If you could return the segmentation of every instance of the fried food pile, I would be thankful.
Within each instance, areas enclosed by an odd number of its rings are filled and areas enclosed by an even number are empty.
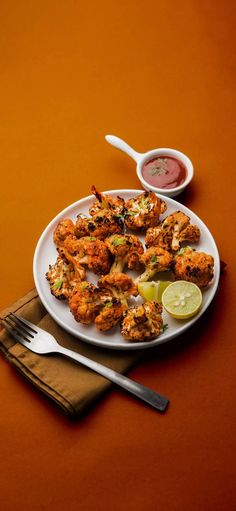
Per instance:
[[[75,320],[85,325],[94,324],[99,331],[106,332],[119,324],[123,338],[130,342],[148,341],[156,338],[163,330],[162,305],[152,300],[135,306],[130,299],[138,296],[138,283],[153,279],[159,272],[172,271],[175,279],[187,280],[196,284],[202,288],[209,284],[214,274],[214,260],[212,256],[195,250],[185,243],[198,243],[200,236],[200,231],[197,225],[192,225],[189,217],[179,210],[160,220],[160,216],[164,214],[167,208],[165,201],[152,192],[144,192],[126,201],[121,197],[116,197],[100,193],[93,185],[92,192],[96,197],[89,210],[89,217],[79,213],[75,223],[69,218],[62,219],[58,224],[52,237],[58,252],[57,258],[54,264],[50,265],[46,277],[49,282],[51,293],[58,299],[68,300],[68,305]],[[88,270],[98,277],[96,285],[87,280]],[[137,236],[144,232],[146,251]],[[134,281],[126,272],[133,269],[138,275]]]

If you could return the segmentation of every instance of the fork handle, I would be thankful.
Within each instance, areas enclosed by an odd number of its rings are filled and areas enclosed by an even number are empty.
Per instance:
[[[117,372],[112,369],[82,355],[77,353],[62,346],[58,344],[58,352],[63,355],[87,367],[106,378],[127,391],[133,394],[140,399],[144,401],[159,411],[164,412],[169,402],[167,398],[144,386],[145,385],[140,384]]]

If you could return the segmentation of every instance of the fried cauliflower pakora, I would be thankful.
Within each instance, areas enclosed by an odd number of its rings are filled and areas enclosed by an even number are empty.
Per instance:
[[[115,298],[110,298],[107,296],[102,309],[96,317],[95,320],[95,325],[99,331],[108,331],[119,323],[123,317],[124,313],[127,309],[126,305],[119,300]]]
[[[126,303],[129,296],[138,296],[138,291],[137,286],[131,277],[123,273],[110,273],[101,277],[100,277],[98,281],[98,285],[101,290],[105,290],[110,296],[115,298],[119,300],[124,303]]]
[[[64,260],[64,259],[58,256],[56,261],[53,265],[49,265],[49,269],[47,273],[46,272],[46,277],[49,282],[51,292],[56,298],[61,299],[68,299],[73,292],[77,285],[80,281],[80,277],[76,273],[73,264]]]
[[[154,277],[155,274],[159,272],[171,270],[172,269],[173,257],[171,253],[164,249],[160,247],[149,247],[146,251],[140,258],[141,263],[145,266],[145,271],[134,281],[137,283],[147,281]]]
[[[179,254],[176,255],[174,259],[174,275],[177,280],[186,280],[192,282],[196,284],[201,288],[205,287],[209,284],[212,279],[214,275],[214,258],[210,255],[203,252],[198,252],[190,247],[187,247],[180,250]]]
[[[158,336],[162,332],[163,328],[162,311],[162,305],[157,302],[153,301],[149,301],[137,306],[129,308],[126,313],[122,323],[121,334],[126,340],[135,342],[152,340]]]
[[[139,195],[135,198],[128,199],[125,203],[125,223],[127,227],[132,230],[144,230],[150,227],[156,226],[159,222],[159,218],[162,213],[166,210],[166,203],[158,197],[152,192],[145,191]]]
[[[129,269],[140,270],[140,257],[144,251],[143,246],[141,242],[135,235],[126,234],[122,235],[116,234],[106,238],[105,243],[107,247],[111,253],[115,258],[110,270],[111,273],[116,272],[123,272],[127,265]]]
[[[176,211],[164,219],[160,226],[152,227],[148,229],[146,234],[145,243],[147,247],[154,246],[159,246],[165,249],[174,251],[175,252],[179,250],[182,243],[186,241],[195,243],[199,240],[200,236],[200,231],[198,227],[190,223],[190,218],[186,215],[180,211]]]
[[[107,210],[101,210],[101,212],[95,214],[90,218],[86,218],[82,215],[78,215],[75,228],[75,235],[79,238],[86,236],[93,236],[103,241],[107,236],[118,233],[122,233],[124,229],[123,221],[121,217]]]
[[[97,214],[104,210],[107,210],[112,212],[113,214],[118,215],[122,215],[124,211],[124,206],[125,202],[124,199],[118,196],[117,197],[113,197],[107,194],[103,194],[98,191],[94,185],[93,185],[91,190],[92,192],[95,196],[97,200],[93,203],[89,210],[90,215],[92,216]]]
[[[89,216],[79,214],[75,223],[69,218],[62,219],[54,230],[53,239],[59,254],[55,263],[50,265],[46,277],[49,282],[51,292],[57,299],[68,299],[69,307],[76,321],[85,325],[94,324],[100,332],[105,332],[120,324],[122,337],[131,342],[148,341],[156,338],[163,330],[162,305],[154,301],[147,301],[141,305],[133,306],[131,298],[138,296],[138,284],[152,279],[156,273],[172,270],[176,280],[184,280],[192,282],[201,287],[206,287],[214,276],[214,260],[212,256],[203,252],[198,252],[190,247],[180,248],[184,242],[198,242],[200,235],[200,230],[196,225],[192,225],[189,217],[180,211],[176,211],[161,221],[160,217],[166,210],[167,204],[154,193],[146,191],[125,201],[122,197],[100,193],[93,185],[92,189],[95,199],[89,210]],[[147,248],[145,252],[142,243],[135,234],[128,234],[128,229],[139,232],[146,231],[145,243]],[[87,269],[99,276],[96,285],[85,280]],[[144,272],[134,281],[125,273],[126,269]]]
[[[100,310],[101,306],[99,291],[97,287],[91,283],[84,281],[77,285],[75,292],[69,297],[69,307],[76,321],[85,324],[90,324],[94,322],[96,317]]]
[[[57,226],[53,234],[53,239],[56,246],[59,247],[62,245],[67,237],[70,236],[74,235],[75,228],[74,224],[71,219],[65,219],[61,221],[60,221]]]
[[[113,273],[100,277],[98,283],[101,303],[102,301],[104,305],[98,316],[96,317],[95,324],[98,329],[102,331],[108,330],[118,324],[122,320],[124,313],[128,308],[128,298],[132,295],[137,296],[138,292],[137,287],[133,281],[128,275],[121,273]]]
[[[88,282],[84,281],[78,284],[73,294],[69,299],[69,307],[74,316],[75,320],[84,324],[90,324],[94,322],[98,330],[103,331],[109,330],[119,323],[128,307],[127,298],[132,294],[137,294],[137,289],[131,278],[124,274],[118,274],[110,275],[101,276],[98,282],[98,287]]]
[[[109,272],[111,264],[110,253],[104,242],[100,240],[93,237],[86,237],[78,239],[73,237],[67,237],[63,245],[59,250],[60,254],[64,256],[68,260],[73,263],[78,272],[81,273],[81,267],[82,269],[82,276],[84,277],[83,271],[85,267],[86,268],[92,271],[96,274],[105,274]]]
[[[127,307],[121,301],[114,297],[105,289],[100,289],[94,285],[86,281],[79,283],[76,287],[73,294],[69,298],[69,307],[76,321],[85,324],[90,324],[95,323],[96,328],[100,331],[108,331],[120,322]]]

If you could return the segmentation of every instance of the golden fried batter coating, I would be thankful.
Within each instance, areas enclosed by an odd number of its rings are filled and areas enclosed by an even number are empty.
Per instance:
[[[53,234],[53,239],[56,246],[59,247],[62,245],[67,236],[75,235],[74,234],[75,226],[71,219],[65,219],[61,221],[60,221],[57,226]]]
[[[111,298],[106,300],[102,309],[98,315],[96,316],[95,323],[96,326],[99,331],[108,331],[119,323],[123,317],[123,315],[127,308],[121,301],[114,298]]]
[[[81,215],[78,215],[75,228],[75,233],[78,238],[86,236],[93,236],[102,240],[103,240],[108,236],[117,233],[122,233],[124,228],[122,220],[120,216],[114,214],[107,210],[101,210],[101,212],[94,214],[92,218],[86,218]]]
[[[171,237],[168,238],[168,244],[166,239],[162,242],[160,238],[161,238],[162,229],[161,228],[161,224],[154,227],[152,227],[148,228],[146,232],[145,243],[146,247],[148,248],[152,246],[160,246],[163,248],[169,247],[169,244],[171,244]]]
[[[53,265],[49,265],[49,269],[46,275],[47,280],[49,281],[51,293],[58,299],[67,299],[74,290],[76,286],[80,280],[79,276],[75,272],[74,267],[71,263],[66,261],[58,255],[56,262]]]
[[[113,197],[107,194],[103,194],[98,191],[94,185],[93,185],[91,190],[92,192],[95,196],[97,200],[93,203],[89,210],[89,212],[91,216],[95,215],[101,211],[105,210],[109,210],[111,212],[116,215],[122,215],[124,211],[124,206],[125,202],[124,199],[118,196],[117,197]]]
[[[147,247],[154,246],[159,246],[167,250],[177,251],[180,247],[183,242],[187,241],[195,243],[199,240],[200,236],[200,231],[198,227],[190,223],[190,218],[186,215],[180,211],[176,211],[164,219],[160,226],[152,227],[147,230],[145,242]]]
[[[71,263],[73,265],[75,273],[80,280],[84,280],[85,279],[86,271],[84,266],[80,265],[79,261],[76,257],[76,253],[74,251],[72,247],[74,242],[79,241],[73,236],[67,236],[67,237],[62,244],[58,248],[58,252],[61,258],[62,258],[66,261]]]
[[[122,301],[123,298],[127,299],[130,295],[137,296],[138,294],[138,290],[136,285],[130,276],[123,273],[110,273],[99,278],[98,283],[99,288],[107,292],[113,297],[118,299]]]
[[[141,263],[145,266],[145,270],[142,275],[141,275],[134,281],[138,284],[140,282],[147,281],[154,277],[155,274],[159,272],[171,270],[172,269],[173,257],[171,253],[164,249],[160,247],[149,247],[146,251],[140,258]]]
[[[104,331],[111,328],[121,321],[124,313],[128,308],[128,298],[132,295],[137,296],[138,290],[132,279],[128,275],[121,273],[112,273],[102,276],[98,281],[100,299],[104,306],[95,322],[98,329]]]
[[[78,239],[73,237],[67,237],[63,245],[60,249],[60,253],[63,254],[66,259],[72,262],[77,270],[80,272],[81,268],[86,268],[90,270],[96,274],[105,274],[109,272],[111,264],[111,260],[109,251],[107,247],[104,242],[94,237],[86,237]]]
[[[203,252],[198,252],[194,250],[190,247],[187,247],[180,250],[179,254],[176,255],[174,259],[174,272],[176,280],[186,280],[192,282],[196,284],[201,288],[202,288],[208,285],[212,279],[214,275],[214,258],[210,255]]]
[[[89,282],[83,281],[77,285],[75,292],[69,297],[69,304],[70,310],[74,316],[75,320],[83,324],[90,324],[94,322],[96,317],[99,312],[101,305],[99,297],[99,291],[96,286]]]
[[[144,230],[150,227],[156,226],[159,222],[159,217],[166,209],[166,203],[158,197],[155,193],[146,191],[141,194],[135,198],[131,198],[125,202],[125,223],[127,227],[132,230]]]
[[[124,319],[122,323],[121,333],[124,338],[129,341],[137,342],[142,341],[147,341],[151,340],[155,338],[161,333],[163,329],[162,310],[162,305],[157,302],[153,301],[148,301],[142,304],[131,308],[126,311]]]
[[[141,266],[140,261],[140,257],[144,251],[143,246],[141,242],[135,235],[126,234],[122,235],[120,234],[116,234],[106,238],[105,243],[111,253],[115,258],[111,268],[110,272],[123,272],[123,271],[127,265],[129,269],[134,269],[139,270]]]

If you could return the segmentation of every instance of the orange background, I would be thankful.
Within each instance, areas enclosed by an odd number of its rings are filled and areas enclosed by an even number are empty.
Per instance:
[[[92,412],[77,423],[71,423],[19,376],[1,357],[0,361],[1,451],[1,510],[73,510],[202,511],[233,511],[236,507],[235,484],[235,312],[234,229],[235,179],[235,2],[194,1],[122,0],[115,3],[105,0],[87,2],[50,0],[10,2],[1,3],[0,38],[1,57],[0,102],[0,152],[1,174],[0,229],[0,308],[7,306],[33,287],[32,259],[36,243],[45,225],[64,207],[89,193],[93,182],[100,189],[139,188],[133,161],[106,143],[103,135],[111,133],[122,137],[139,151],[165,146],[177,148],[188,154],[195,166],[195,179],[180,200],[200,216],[210,229],[217,242],[221,257],[228,263],[228,270],[222,277],[219,293],[209,311],[190,333],[154,351],[129,374],[134,378],[169,396],[172,404],[163,417],[117,390],[110,393]]]

